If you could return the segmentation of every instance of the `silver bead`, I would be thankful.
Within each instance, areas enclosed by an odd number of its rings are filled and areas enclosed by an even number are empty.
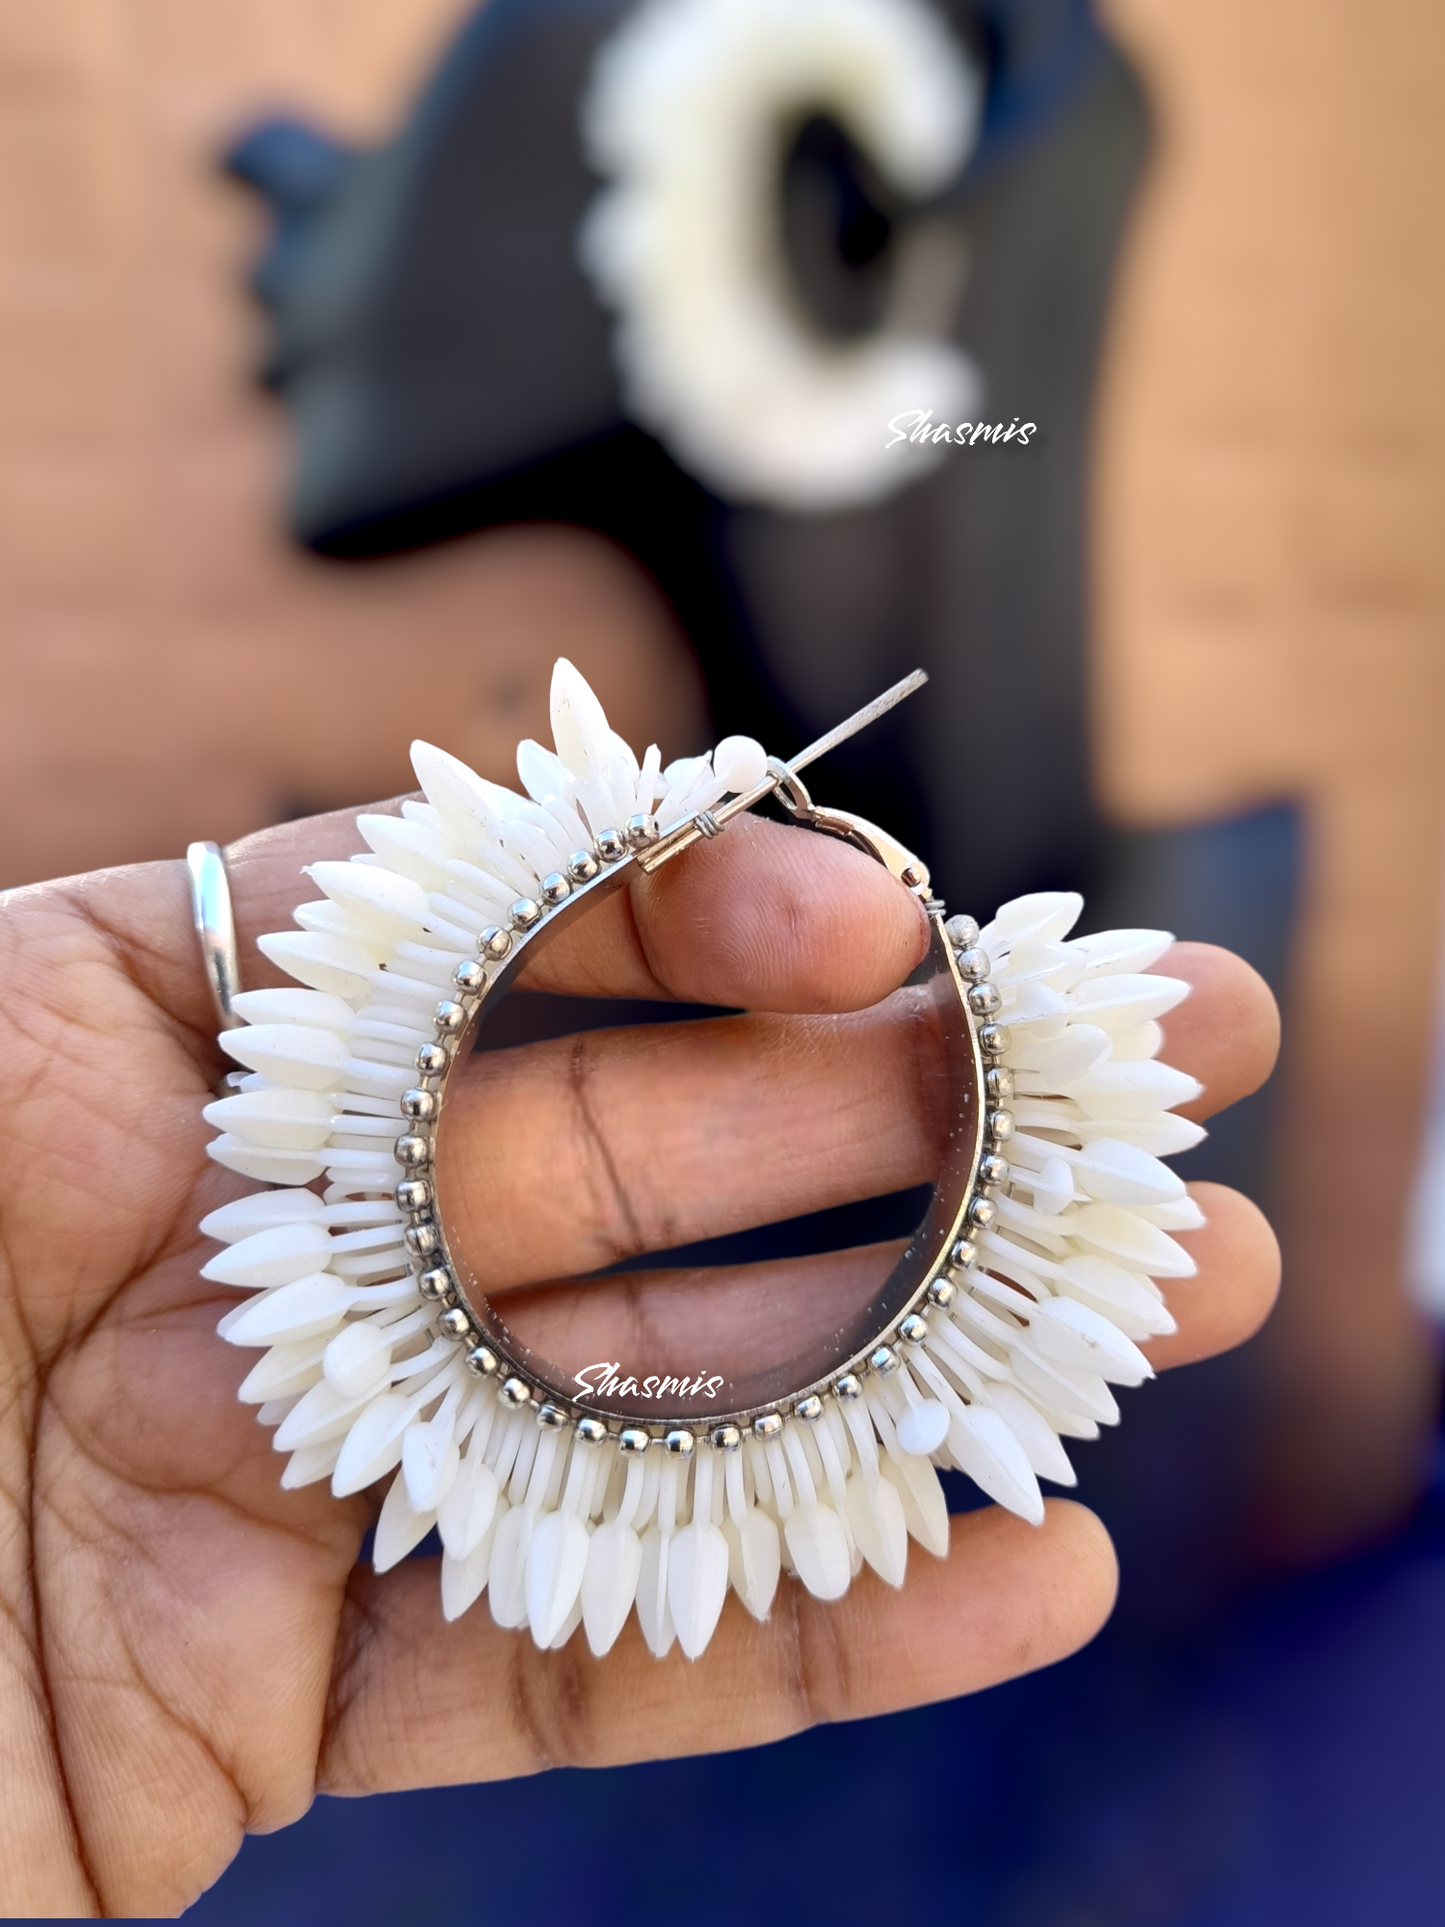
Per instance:
[[[416,1053],[414,1061],[417,1069],[423,1076],[439,1076],[445,1072],[450,1060],[445,1048],[436,1043],[428,1043],[421,1046]]]
[[[480,1378],[490,1377],[496,1374],[500,1368],[500,1361],[495,1353],[486,1345],[477,1345],[466,1354],[465,1363],[466,1369],[473,1375]]]
[[[499,1396],[504,1403],[514,1408],[526,1405],[532,1398],[531,1388],[520,1377],[512,1376],[506,1379],[501,1386]]]
[[[431,1143],[428,1137],[417,1134],[404,1134],[395,1139],[394,1152],[397,1162],[405,1168],[417,1168],[425,1166],[431,1158]]]
[[[911,1344],[922,1344],[928,1337],[928,1328],[926,1322],[918,1313],[912,1313],[902,1321],[899,1328],[900,1339]]]
[[[470,1321],[466,1312],[460,1307],[450,1307],[441,1314],[437,1322],[437,1330],[444,1337],[458,1341],[466,1340],[472,1336]]]
[[[445,1266],[436,1266],[423,1271],[418,1278],[418,1288],[423,1297],[432,1300],[444,1300],[450,1298],[453,1293],[453,1280],[449,1271]]]
[[[445,1036],[455,1036],[464,1028],[467,1021],[467,1012],[460,1003],[448,999],[438,1003],[434,1010],[433,1021],[438,1032]]]
[[[880,1376],[886,1376],[895,1370],[899,1363],[896,1352],[887,1344],[878,1346],[868,1357],[868,1366]]]
[[[599,872],[599,864],[588,850],[577,850],[572,853],[567,862],[566,869],[568,875],[574,883],[585,883],[595,877]]]
[[[549,907],[555,907],[571,895],[571,882],[562,872],[552,872],[542,878],[539,886],[542,902]]]
[[[508,913],[510,922],[517,930],[527,930],[538,922],[542,915],[542,906],[533,898],[523,897],[516,900],[510,905]]]
[[[403,1094],[400,1101],[400,1108],[404,1117],[424,1122],[432,1120],[437,1114],[439,1107],[437,1096],[430,1091],[423,1089],[410,1089]]]
[[[426,1209],[432,1202],[432,1188],[429,1180],[422,1178],[405,1179],[397,1185],[394,1196],[398,1208],[404,1211],[416,1211]]]
[[[970,1200],[967,1212],[968,1221],[977,1228],[987,1228],[992,1225],[997,1215],[997,1206],[985,1196],[975,1196]]]
[[[900,879],[909,889],[916,889],[925,886],[928,881],[928,871],[918,864],[909,864],[900,873]]]
[[[949,941],[956,949],[965,950],[977,944],[980,928],[976,920],[968,915],[955,915],[947,920],[944,927]]]
[[[1015,1083],[1013,1070],[1003,1066],[991,1066],[985,1073],[985,1086],[990,1100],[1004,1101],[1012,1099],[1015,1094]]]
[[[761,1440],[765,1440],[777,1437],[781,1433],[783,1421],[778,1412],[769,1412],[756,1417],[753,1422],[752,1429],[755,1437]]]
[[[971,986],[967,993],[967,1000],[970,1011],[977,1017],[986,1018],[993,1018],[1001,1008],[1002,1002],[1001,994],[995,985],[984,981]]]
[[[513,946],[513,939],[510,930],[493,925],[483,929],[477,941],[478,956],[492,962],[500,961],[508,956]]]
[[[954,1302],[957,1296],[957,1287],[948,1278],[938,1278],[933,1281],[928,1290],[928,1297],[930,1302],[941,1309],[945,1309]]]
[[[970,983],[977,984],[984,982],[988,977],[991,967],[991,960],[986,952],[974,946],[957,953],[957,965],[961,975]]]
[[[658,839],[659,831],[655,816],[650,813],[640,813],[632,816],[627,820],[626,829],[627,840],[635,850],[647,847]]]
[[[611,864],[621,859],[626,853],[626,844],[621,832],[612,828],[605,828],[598,833],[596,840],[596,847],[599,858],[604,862]]]
[[[726,1453],[740,1449],[742,1436],[738,1425],[726,1423],[714,1428],[710,1435],[710,1441],[714,1450]]]
[[[993,1187],[1002,1186],[1008,1181],[1010,1170],[1007,1160],[1000,1156],[989,1153],[981,1160],[979,1168],[979,1182],[986,1186]]]
[[[618,1435],[618,1448],[623,1454],[631,1456],[644,1454],[651,1443],[651,1436],[646,1429],[639,1427],[626,1427]]]
[[[567,1423],[567,1414],[564,1409],[551,1401],[547,1401],[538,1408],[536,1415],[537,1423],[546,1430],[557,1430]]]
[[[403,1234],[408,1251],[413,1257],[426,1258],[433,1254],[437,1249],[439,1241],[438,1227],[432,1221],[408,1226]]]
[[[993,1055],[1001,1055],[1009,1049],[1012,1041],[1010,1032],[1006,1026],[994,1023],[984,1024],[979,1033],[980,1048],[986,1053]]]
[[[814,1423],[822,1417],[824,1407],[821,1398],[814,1393],[799,1399],[794,1409],[796,1417],[808,1423]]]
[[[668,1430],[664,1437],[663,1444],[667,1452],[676,1457],[684,1459],[692,1457],[695,1447],[694,1436],[689,1430],[679,1429]]]
[[[577,1436],[581,1442],[591,1445],[601,1444],[607,1439],[608,1431],[605,1422],[593,1416],[584,1416],[578,1420],[576,1427]]]
[[[990,1138],[1002,1144],[1013,1137],[1015,1129],[1015,1119],[1011,1112],[1000,1108],[987,1113],[986,1126]]]
[[[958,1269],[972,1269],[977,1261],[977,1247],[968,1239],[959,1239],[951,1248],[948,1261],[951,1267]]]
[[[453,981],[460,991],[469,995],[474,995],[485,989],[486,983],[485,973],[479,961],[468,959],[459,964],[453,972]]]
[[[833,1383],[833,1393],[840,1399],[851,1400],[860,1397],[863,1389],[861,1380],[856,1373],[849,1372],[840,1375]]]

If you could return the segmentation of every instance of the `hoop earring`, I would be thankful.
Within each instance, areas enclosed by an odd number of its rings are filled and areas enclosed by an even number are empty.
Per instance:
[[[383,1570],[440,1527],[443,1611],[456,1618],[487,1588],[494,1618],[554,1648],[582,1625],[595,1654],[609,1650],[634,1606],[652,1651],[704,1652],[731,1587],[754,1616],[767,1616],[784,1564],[820,1599],[839,1598],[865,1562],[892,1585],[904,1582],[909,1538],[946,1555],[948,1512],[934,1468],[955,1467],[1023,1518],[1043,1519],[1038,1478],[1074,1483],[1062,1437],[1091,1437],[1119,1415],[1110,1387],[1153,1375],[1136,1341],[1174,1329],[1155,1278],[1189,1276],[1195,1265],[1170,1234],[1204,1222],[1162,1157],[1199,1141],[1201,1128],[1169,1113],[1201,1087],[1158,1061],[1160,1018],[1189,986],[1148,972],[1172,939],[1137,930],[1067,940],[1083,899],[1062,893],[1017,899],[986,925],[947,915],[920,860],[873,823],[814,803],[801,770],[923,683],[912,676],[785,764],[742,737],[664,770],[654,748],[638,763],[575,668],[560,661],[552,685],[555,754],[525,743],[518,753],[525,798],[485,782],[439,749],[413,746],[426,803],[358,821],[369,857],[312,866],[325,897],[259,947],[303,988],[236,993],[222,1046],[250,1072],[204,1115],[224,1133],[207,1147],[219,1163],[271,1186],[211,1213],[201,1230],[229,1245],[202,1276],[255,1294],[219,1322],[223,1338],[265,1352],[240,1389],[289,1455],[283,1486],[329,1479],[342,1497],[394,1473],[376,1526],[374,1562]],[[435,1157],[451,1084],[483,1016],[551,937],[638,871],[653,872],[770,796],[806,831],[842,839],[883,865],[924,908],[929,952],[912,982],[932,1001],[952,1108],[948,1150],[926,1216],[885,1281],[820,1345],[750,1376],[672,1379],[644,1396],[631,1376],[568,1380],[507,1326],[451,1232]]]

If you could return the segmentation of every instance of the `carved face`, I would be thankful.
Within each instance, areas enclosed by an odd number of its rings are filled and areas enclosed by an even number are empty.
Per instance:
[[[720,726],[810,728],[920,662],[946,684],[934,714],[956,720],[986,659],[1045,692],[1037,724],[1053,733],[1055,775],[1040,818],[1083,820],[1077,493],[1097,322],[1115,229],[1139,158],[1142,116],[1128,78],[1071,3],[944,9],[934,0],[814,0],[790,10],[791,40],[768,9],[713,0],[493,0],[469,22],[395,141],[375,152],[346,155],[292,126],[262,127],[232,155],[233,169],[268,192],[281,218],[255,283],[274,320],[266,371],[296,429],[289,521],[302,542],[341,556],[376,555],[504,521],[568,522],[597,530],[630,550],[658,582],[702,656]],[[1042,424],[1031,448],[912,444],[884,453],[893,416],[931,408],[935,423],[1026,416]],[[1031,875],[1045,837],[1026,805],[1015,828],[973,850],[972,889]],[[922,842],[968,846],[958,786],[925,774],[919,796],[892,799]],[[904,718],[866,756],[927,772],[947,759]]]

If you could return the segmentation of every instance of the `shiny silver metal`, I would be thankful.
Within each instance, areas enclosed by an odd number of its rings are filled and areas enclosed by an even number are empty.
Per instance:
[[[586,905],[625,886],[634,870],[648,874],[769,796],[807,830],[844,840],[869,855],[913,893],[929,922],[929,951],[914,980],[927,991],[941,1027],[940,1075],[948,1075],[957,1113],[945,1165],[924,1223],[854,1323],[832,1335],[821,1353],[760,1371],[751,1397],[688,1410],[681,1392],[675,1410],[590,1392],[580,1410],[576,1381],[567,1381],[509,1331],[465,1255],[451,1241],[446,1210],[438,1210],[430,1177],[410,1177],[397,1187],[397,1202],[409,1216],[406,1243],[422,1294],[446,1304],[436,1328],[468,1345],[467,1366],[477,1377],[501,1376],[500,1396],[509,1407],[533,1403],[543,1426],[573,1425],[595,1442],[615,1438],[619,1451],[637,1455],[656,1443],[675,1456],[687,1456],[704,1437],[719,1451],[737,1450],[746,1431],[763,1441],[780,1437],[786,1412],[814,1424],[824,1415],[826,1398],[860,1398],[869,1374],[888,1375],[901,1363],[896,1344],[920,1343],[927,1330],[918,1308],[946,1304],[957,1292],[949,1277],[977,1261],[967,1229],[991,1223],[997,1207],[983,1192],[1008,1166],[988,1149],[984,1096],[986,1075],[995,1100],[1013,1080],[990,1059],[1008,1047],[1007,1031],[991,1021],[1001,1004],[972,918],[947,919],[920,860],[878,825],[817,803],[798,772],[926,680],[918,673],[785,763],[770,758],[761,784],[660,835],[655,818],[640,815],[597,834],[595,852],[580,850],[538,886],[538,898],[519,898],[509,907],[507,928],[492,925],[477,938],[478,963],[458,966],[457,996],[436,1007],[437,1041],[416,1053],[424,1085],[408,1093],[400,1105],[410,1129],[397,1141],[397,1156],[413,1172],[433,1166],[450,1076],[470,1056],[480,1015],[511,988],[534,952]],[[810,1358],[815,1375],[800,1384],[787,1379]]]
[[[185,854],[194,923],[200,943],[203,964],[220,1031],[238,1027],[240,1020],[232,1002],[241,989],[239,953],[229,881],[222,850],[215,842],[205,841],[189,843]]]
[[[990,1153],[981,1160],[979,1171],[979,1184],[989,1187],[1000,1187],[1006,1184],[1009,1178],[1010,1170],[1007,1160],[1000,1156]]]
[[[543,1429],[554,1430],[562,1428],[568,1421],[568,1415],[565,1408],[552,1401],[546,1401],[537,1408],[536,1415],[537,1422]]]
[[[1013,1136],[1015,1128],[1015,1120],[1011,1112],[999,1108],[986,1113],[986,1128],[988,1135],[993,1142],[1000,1143],[1006,1142]]]
[[[1000,1065],[994,1065],[987,1069],[985,1075],[985,1088],[988,1098],[992,1101],[1006,1102],[1015,1096],[1015,1082],[1012,1070]]]
[[[601,1444],[608,1438],[608,1429],[604,1421],[592,1416],[583,1416],[576,1421],[576,1431],[581,1442],[589,1444]]]

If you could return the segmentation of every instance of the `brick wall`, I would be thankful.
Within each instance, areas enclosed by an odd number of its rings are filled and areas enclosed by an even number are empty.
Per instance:
[[[1100,422],[1097,533],[1096,714],[1103,781],[1113,811],[1132,822],[1180,821],[1293,794],[1308,803],[1308,874],[1287,1055],[1287,1290],[1269,1333],[1279,1479],[1327,1538],[1353,1504],[1364,1521],[1411,1495],[1437,1398],[1432,1350],[1404,1306],[1400,1249],[1436,1011],[1445,831],[1445,237],[1437,209],[1445,165],[1445,15],[1428,0],[1392,0],[1368,10],[1341,0],[1227,0],[1192,8],[1160,0],[1108,0],[1107,14],[1145,73],[1160,121],[1157,163],[1134,233],[1116,311]]]
[[[503,535],[367,571],[343,570],[293,554],[275,526],[286,458],[284,419],[249,383],[259,331],[241,283],[259,236],[257,209],[215,172],[214,159],[236,130],[264,111],[299,110],[348,140],[385,134],[464,7],[450,0],[0,0],[0,885],[179,851],[192,836],[234,837],[299,807],[330,807],[410,786],[404,745],[422,732],[506,777],[515,740],[545,723],[545,675],[555,652],[575,654],[634,737],[699,730],[696,690],[664,614],[630,570],[586,541],[559,542],[538,588],[533,540]]]

